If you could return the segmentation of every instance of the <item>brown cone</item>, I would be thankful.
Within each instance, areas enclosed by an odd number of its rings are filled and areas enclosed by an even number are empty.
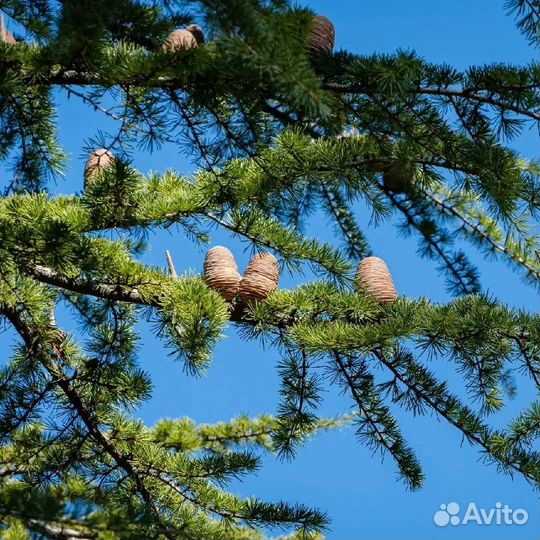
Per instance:
[[[115,160],[114,155],[109,150],[102,148],[103,149],[98,149],[92,152],[88,158],[85,166],[84,181],[84,185],[85,189],[97,174],[113,164]]]
[[[216,246],[207,252],[204,264],[204,274],[207,285],[218,292],[225,300],[230,301],[237,295],[239,289],[241,277],[233,255],[226,247],[220,246]]]
[[[396,193],[402,193],[407,191],[413,183],[413,171],[409,168],[404,167],[397,164],[392,164],[384,171],[383,180],[384,187],[389,190]]]
[[[162,47],[164,52],[173,53],[183,49],[187,49],[194,48],[198,46],[197,40],[193,33],[186,29],[177,29],[170,33]]]
[[[334,27],[331,21],[327,18],[317,14],[314,18],[314,24],[309,37],[307,45],[309,53],[313,55],[323,53],[332,53],[334,47],[335,35]]]
[[[255,301],[266,299],[270,293],[277,289],[279,277],[279,267],[277,259],[271,254],[267,252],[263,252],[254,256],[247,268],[241,281],[239,294],[243,302],[248,304]]]
[[[359,290],[363,291],[376,300],[383,302],[394,302],[398,296],[390,273],[385,262],[379,258],[374,256],[365,258],[360,262],[356,276],[356,283]]]
[[[205,36],[203,30],[199,25],[193,24],[186,27],[187,32],[188,31],[194,36],[196,40],[198,45],[205,43]]]

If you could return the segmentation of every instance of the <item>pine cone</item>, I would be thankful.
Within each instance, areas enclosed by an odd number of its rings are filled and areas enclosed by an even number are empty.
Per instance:
[[[266,299],[270,293],[277,289],[279,277],[279,265],[277,259],[271,254],[267,252],[263,252],[254,256],[250,262],[241,281],[239,295],[244,303],[248,304],[257,301]]]
[[[162,47],[162,51],[169,53],[174,53],[180,50],[194,48],[198,46],[197,40],[195,36],[192,32],[187,29],[177,29],[170,33]]]
[[[408,191],[413,182],[413,173],[412,169],[395,164],[393,164],[386,168],[383,174],[383,183],[385,188],[396,193],[402,193]]]
[[[241,278],[233,254],[226,247],[220,246],[216,246],[208,251],[204,263],[204,274],[207,285],[218,292],[226,301],[230,301],[238,294]]]
[[[394,302],[398,296],[390,273],[386,264],[382,259],[373,256],[365,258],[360,262],[356,276],[356,280],[357,288],[373,298],[381,302]]]
[[[205,43],[205,36],[202,28],[198,25],[193,24],[186,27],[187,32],[188,31],[194,36],[196,40],[198,45]]]
[[[314,18],[314,25],[308,40],[307,47],[310,54],[315,55],[323,53],[332,53],[334,47],[335,35],[334,27],[331,21],[327,18],[317,14]]]
[[[85,166],[84,181],[85,190],[99,172],[104,170],[113,164],[115,160],[114,155],[109,150],[101,148],[103,149],[98,149],[92,152],[88,158]]]

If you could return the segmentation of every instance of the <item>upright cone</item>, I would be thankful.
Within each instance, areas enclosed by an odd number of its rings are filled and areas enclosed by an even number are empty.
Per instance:
[[[239,295],[244,303],[248,304],[257,301],[266,299],[270,293],[277,289],[279,277],[279,265],[277,259],[271,254],[267,252],[263,252],[254,256],[250,262],[241,281]]]
[[[173,53],[183,49],[189,49],[197,47],[198,43],[195,35],[187,29],[177,29],[170,33],[162,47],[164,52]]]
[[[413,182],[413,172],[411,168],[404,167],[397,164],[392,164],[384,170],[383,177],[383,183],[385,188],[396,193],[402,193],[407,191],[411,186]]]
[[[317,14],[314,18],[313,27],[307,43],[307,47],[310,54],[314,55],[322,53],[331,53],[333,52],[335,37],[335,30],[331,21],[327,18]]]
[[[86,188],[90,184],[97,174],[113,164],[115,160],[114,155],[109,150],[102,148],[103,149],[98,149],[92,152],[88,158],[85,166],[84,181],[84,187]]]
[[[356,284],[358,289],[363,291],[376,300],[383,302],[394,302],[398,296],[390,273],[386,264],[381,258],[372,256],[364,259],[360,262],[356,276]]]
[[[241,278],[233,254],[226,247],[220,246],[216,246],[208,251],[204,263],[204,274],[207,285],[218,292],[225,300],[230,301],[238,294]]]

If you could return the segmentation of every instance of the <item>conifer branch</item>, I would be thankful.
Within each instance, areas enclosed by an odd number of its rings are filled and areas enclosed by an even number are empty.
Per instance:
[[[99,76],[88,72],[71,70],[51,71],[43,76],[35,83],[43,85],[78,86],[134,86],[165,88],[171,91],[180,90],[185,90],[188,82],[175,77],[159,76],[126,78],[113,81],[107,80],[100,80]],[[500,110],[509,110],[538,122],[540,118],[540,114],[523,107],[499,99],[488,90],[484,93],[480,93],[480,89],[443,87],[427,87],[417,86],[407,90],[412,95],[425,95],[446,98],[450,103],[452,98],[457,98],[474,101],[495,107]],[[359,94],[372,95],[372,90],[363,83],[346,83],[326,82],[322,84],[322,88],[336,94]],[[540,89],[540,83],[535,83],[527,88]],[[272,106],[272,111],[275,115],[279,110]],[[502,93],[505,89],[504,87],[498,90]],[[267,105],[267,111],[271,107]]]
[[[47,351],[47,346],[42,335],[26,321],[22,312],[10,306],[1,305],[0,310],[10,321],[22,337],[28,349],[34,353],[58,386],[62,390],[93,438],[117,464],[133,481],[137,491],[146,505],[150,507],[156,519],[161,522],[160,513],[149,492],[142,477],[134,467],[129,457],[121,453],[102,432],[94,413],[86,407],[83,400],[68,377],[66,377],[61,368]],[[65,335],[55,332],[55,340],[49,344],[58,351],[62,351]],[[164,536],[169,540],[175,540],[176,536],[166,529]]]
[[[540,119],[540,114],[525,108],[511,104],[496,98],[492,95],[487,95],[481,94],[468,88],[455,89],[444,87],[417,87],[409,90],[409,93],[416,95],[427,95],[447,98],[450,103],[452,98],[458,98],[475,101],[483,104],[487,104],[501,110],[509,110],[538,122]],[[340,94],[364,94],[371,96],[371,90],[362,84],[352,83],[343,84],[327,82],[322,85],[324,89]],[[540,89],[540,83],[536,83],[530,87],[536,89]]]
[[[131,288],[127,287],[68,277],[53,270],[40,265],[35,265],[31,270],[33,276],[40,281],[69,291],[92,296],[109,300],[125,302],[142,305],[157,305],[157,302],[152,302],[144,299],[136,288]]]
[[[490,458],[500,465],[504,469],[510,469],[518,472],[534,485],[540,481],[540,469],[537,464],[528,460],[526,456],[519,453],[507,455],[498,451],[497,445],[504,436],[499,433],[494,433],[477,419],[472,411],[460,404],[456,397],[445,392],[442,384],[437,382],[427,371],[406,354],[406,358],[397,354],[394,359],[389,359],[381,348],[373,353],[392,373],[402,383],[422,402],[426,404],[449,423],[460,430],[468,440],[480,446]],[[415,378],[401,369],[404,362],[410,374],[410,367],[418,374]],[[436,386],[440,387],[439,397],[434,397],[431,391]]]
[[[422,227],[422,224],[404,203],[391,193],[386,194],[398,210],[403,213],[407,221],[407,226],[412,226],[418,231],[423,239],[430,247],[442,260],[445,269],[449,272],[457,286],[459,292],[464,295],[473,294],[478,292],[478,286],[474,275],[472,279],[464,274],[462,266],[457,258],[453,257],[444,250],[442,241],[437,241],[431,231]]]
[[[498,243],[495,239],[482,229],[479,222],[473,222],[468,216],[453,205],[442,199],[432,192],[428,190],[422,190],[422,193],[430,200],[443,209],[443,211],[458,218],[472,234],[480,237],[497,251],[511,259],[519,265],[527,269],[529,273],[533,276],[535,280],[540,280],[540,267],[535,267],[528,261],[524,259],[517,254],[509,251],[505,246]]]
[[[503,390],[511,398],[518,393],[512,376],[519,372],[535,387],[540,387],[539,318],[476,293],[481,287],[478,270],[455,242],[469,242],[487,256],[493,254],[523,272],[532,286],[540,281],[536,228],[539,219],[538,164],[520,157],[508,141],[540,121],[540,84],[537,65],[492,64],[460,70],[425,60],[412,51],[367,55],[333,52],[329,38],[325,54],[314,54],[311,45],[318,19],[287,2],[205,0],[177,14],[172,2],[97,1],[95,11],[73,2],[50,3],[9,0],[2,10],[22,31],[14,37],[0,18],[2,90],[0,159],[12,164],[0,204],[0,315],[22,337],[0,375],[0,522],[7,538],[41,537],[53,540],[145,539],[264,538],[254,527],[300,528],[289,538],[315,538],[328,524],[324,513],[301,506],[241,499],[225,489],[226,483],[255,471],[260,463],[254,449],[292,455],[298,444],[318,431],[355,421],[358,439],[369,448],[392,457],[408,488],[419,488],[423,479],[420,465],[402,435],[390,406],[403,406],[414,414],[434,413],[459,432],[502,472],[521,475],[534,486],[540,483],[538,444],[540,412],[536,403],[527,406],[503,429],[491,427],[489,414],[504,407]],[[189,419],[165,420],[149,428],[130,413],[151,395],[151,379],[139,366],[137,323],[142,316],[152,323],[157,336],[190,373],[200,374],[211,363],[212,349],[228,323],[234,324],[242,338],[256,338],[280,349],[281,402],[278,417],[240,418],[214,425],[198,425]],[[173,227],[197,241],[206,241],[216,227],[254,249],[268,248],[288,270],[302,271],[306,262],[320,280],[289,290],[276,290],[260,302],[244,302],[241,284],[229,302],[202,277],[178,274],[167,250],[165,269],[144,264],[139,258],[152,230]],[[371,249],[354,213],[357,200],[371,213],[370,227],[396,214],[403,231],[419,238],[419,254],[436,260],[452,291],[465,296],[445,304],[399,297],[382,304],[352,280],[353,262]],[[47,182],[64,171],[66,157],[57,137],[57,105],[51,100],[57,90],[76,97],[77,106],[91,108],[114,128],[89,137],[89,146],[115,149],[114,165],[86,171],[82,194],[50,195]],[[173,172],[143,174],[129,165],[135,151],[158,148],[168,142],[188,154],[201,169],[189,176]],[[324,383],[336,385],[353,400],[355,413],[341,419],[317,418]],[[540,10],[532,0],[507,0],[505,5],[530,43],[538,46]],[[416,350],[452,365],[461,377],[464,397],[455,395],[420,362]],[[335,226],[345,249],[304,237],[321,208]],[[57,326],[53,310],[58,301],[66,302],[82,325],[83,349]],[[177,28],[204,20],[206,40],[198,27]],[[372,367],[381,368],[384,378],[373,377]],[[405,173],[401,182],[391,178],[395,171]]]
[[[340,351],[332,350],[331,355],[338,367],[338,372],[352,396],[358,407],[361,423],[357,433],[368,440],[368,445],[381,448],[389,453],[398,465],[401,476],[411,489],[418,489],[423,485],[424,476],[417,459],[412,451],[405,443],[389,410],[379,402],[372,380],[372,376],[365,372],[366,368],[365,363],[355,364],[352,360],[348,361]]]

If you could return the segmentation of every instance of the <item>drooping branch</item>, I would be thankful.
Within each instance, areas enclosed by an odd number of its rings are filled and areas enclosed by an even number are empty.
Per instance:
[[[142,499],[152,510],[155,517],[161,524],[165,525],[142,476],[133,465],[130,458],[119,451],[101,430],[94,412],[87,407],[69,377],[64,374],[62,369],[47,350],[48,345],[58,351],[62,351],[65,334],[58,331],[54,332],[54,341],[47,344],[46,337],[41,334],[38,328],[27,321],[23,310],[4,304],[0,306],[0,312],[11,322],[23,339],[29,351],[33,352],[62,391],[96,443],[118,464],[133,481],[136,489]],[[175,540],[176,536],[168,531],[163,533],[168,540]]]
[[[461,405],[455,397],[445,392],[441,397],[434,397],[429,387],[424,386],[421,381],[432,387],[437,384],[442,389],[442,384],[434,381],[429,373],[409,357],[408,361],[419,375],[416,380],[407,373],[400,364],[399,358],[389,359],[381,348],[374,350],[374,354],[381,363],[422,402],[427,405],[450,424],[460,430],[468,440],[480,446],[489,458],[498,463],[501,468],[517,471],[533,484],[539,482],[540,470],[537,464],[526,463],[526,456],[519,452],[509,456],[500,452],[501,443],[505,438],[502,433],[493,431],[480,421],[470,409]]]

